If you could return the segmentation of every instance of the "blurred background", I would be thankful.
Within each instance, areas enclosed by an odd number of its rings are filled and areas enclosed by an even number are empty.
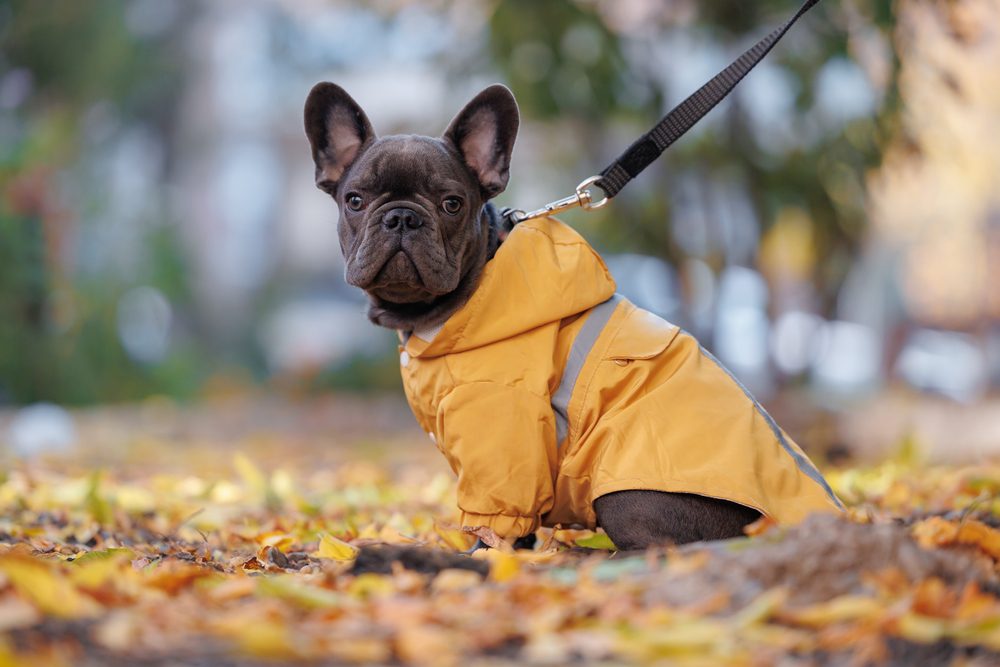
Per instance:
[[[439,134],[468,97],[497,80],[513,88],[523,115],[509,187],[497,203],[529,209],[570,193],[578,181],[598,171],[673,106],[791,14],[800,3],[786,0],[506,0],[494,2],[301,0],[0,0],[0,439],[21,450],[74,441],[79,416],[62,408],[100,404],[203,405],[224,396],[253,395],[256,401],[290,404],[364,394],[380,406],[373,419],[413,424],[391,396],[401,396],[395,335],[366,322],[364,295],[346,286],[335,230],[338,213],[330,198],[317,189],[300,115],[307,92],[320,79],[341,83],[366,109],[378,133]],[[827,0],[809,14],[731,96],[602,211],[564,216],[603,253],[625,296],[693,332],[741,378],[811,452],[834,459],[858,452],[879,454],[908,438],[934,458],[977,458],[1000,448],[1000,0]]]

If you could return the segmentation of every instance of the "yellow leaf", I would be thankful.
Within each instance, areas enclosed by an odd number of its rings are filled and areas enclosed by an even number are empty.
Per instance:
[[[741,627],[746,627],[766,621],[774,615],[776,611],[782,607],[787,599],[789,591],[782,587],[776,587],[767,590],[759,595],[736,615],[736,623]]]
[[[272,546],[284,551],[288,547],[293,544],[295,540],[294,536],[288,534],[283,531],[270,531],[256,535],[255,540],[263,546]]]
[[[521,562],[518,556],[501,552],[491,550],[489,560],[491,564],[489,578],[493,581],[500,583],[507,581],[513,578],[520,572],[521,566]]]
[[[74,619],[91,617],[100,613],[101,607],[96,601],[78,591],[76,587],[54,568],[42,563],[20,558],[7,558],[0,561],[0,569],[22,597],[32,602],[44,613],[55,617]]]
[[[308,585],[297,582],[294,575],[281,575],[258,579],[257,590],[260,595],[267,597],[275,597],[287,600],[305,608],[325,608],[341,606],[341,595],[331,590],[314,585]]]
[[[119,583],[134,576],[134,571],[131,566],[131,562],[135,555],[130,549],[118,548],[92,552],[82,555],[74,561],[70,570],[70,577],[77,586],[90,589],[97,588],[109,581]]]
[[[266,477],[254,463],[247,457],[240,452],[234,456],[233,465],[246,486],[253,492],[262,497],[267,495],[269,487]]]
[[[896,621],[896,630],[904,638],[921,643],[933,643],[944,637],[947,630],[947,621],[931,618],[910,612],[903,615]]]
[[[474,539],[460,528],[452,526],[444,525],[435,522],[434,527],[434,531],[442,540],[445,544],[456,551],[465,551],[472,547]]]
[[[625,654],[637,654],[647,660],[661,657],[705,654],[725,650],[726,626],[720,621],[709,618],[677,618],[671,624],[649,629],[637,636],[623,637],[624,643],[617,648]]]
[[[875,617],[883,612],[882,604],[873,598],[854,595],[844,595],[825,602],[798,609],[787,611],[781,615],[782,619],[800,625],[810,627],[821,627],[841,622]]]
[[[351,583],[348,588],[348,593],[356,597],[364,599],[374,596],[382,596],[394,593],[394,588],[393,583],[390,577],[371,573],[366,573],[358,576]]]
[[[272,620],[266,623],[247,624],[238,630],[236,638],[243,652],[259,657],[279,659],[297,656],[296,642],[292,639],[288,630],[285,626]]]
[[[11,649],[6,640],[0,640],[0,667],[18,667],[24,664],[22,657],[17,654]]]
[[[77,557],[73,562],[76,567],[90,564],[96,561],[121,561],[126,560],[130,561],[136,557],[135,552],[127,548],[109,548],[101,550],[87,552]]]
[[[389,663],[392,657],[391,646],[385,641],[378,637],[347,637],[345,638],[338,638],[335,642],[328,646],[327,650],[332,658],[351,664],[384,664]]]
[[[313,555],[320,558],[325,558],[340,561],[350,561],[355,559],[358,553],[358,549],[351,545],[328,534],[322,534],[319,543],[319,548]]]
[[[357,534],[357,539],[374,540],[379,539],[379,532],[374,525],[369,523],[364,526]]]

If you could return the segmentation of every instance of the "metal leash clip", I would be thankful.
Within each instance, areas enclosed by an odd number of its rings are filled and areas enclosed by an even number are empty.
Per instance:
[[[506,208],[502,210],[501,214],[506,222],[508,230],[519,223],[532,219],[553,215],[563,211],[578,207],[588,210],[594,210],[605,206],[609,201],[607,195],[595,203],[590,188],[601,178],[598,174],[587,178],[577,186],[573,195],[551,202],[536,210],[528,212],[518,209]]]

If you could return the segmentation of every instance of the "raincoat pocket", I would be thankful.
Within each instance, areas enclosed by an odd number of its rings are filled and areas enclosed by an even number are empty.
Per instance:
[[[659,355],[670,345],[680,331],[679,327],[649,312],[633,306],[631,311],[626,315],[620,327],[606,349],[602,358],[619,362],[627,362],[633,360],[650,359]]]

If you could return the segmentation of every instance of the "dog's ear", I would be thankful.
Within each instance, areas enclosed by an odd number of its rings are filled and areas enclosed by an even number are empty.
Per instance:
[[[309,140],[316,169],[316,185],[332,195],[345,172],[362,151],[376,138],[370,122],[362,109],[341,87],[329,82],[320,82],[312,88],[305,103],[304,114],[305,131]]]
[[[519,124],[519,114],[517,104],[511,91],[503,85],[494,84],[481,91],[453,119],[442,137],[456,148],[480,184],[487,200],[501,193],[508,183],[510,160]]]

